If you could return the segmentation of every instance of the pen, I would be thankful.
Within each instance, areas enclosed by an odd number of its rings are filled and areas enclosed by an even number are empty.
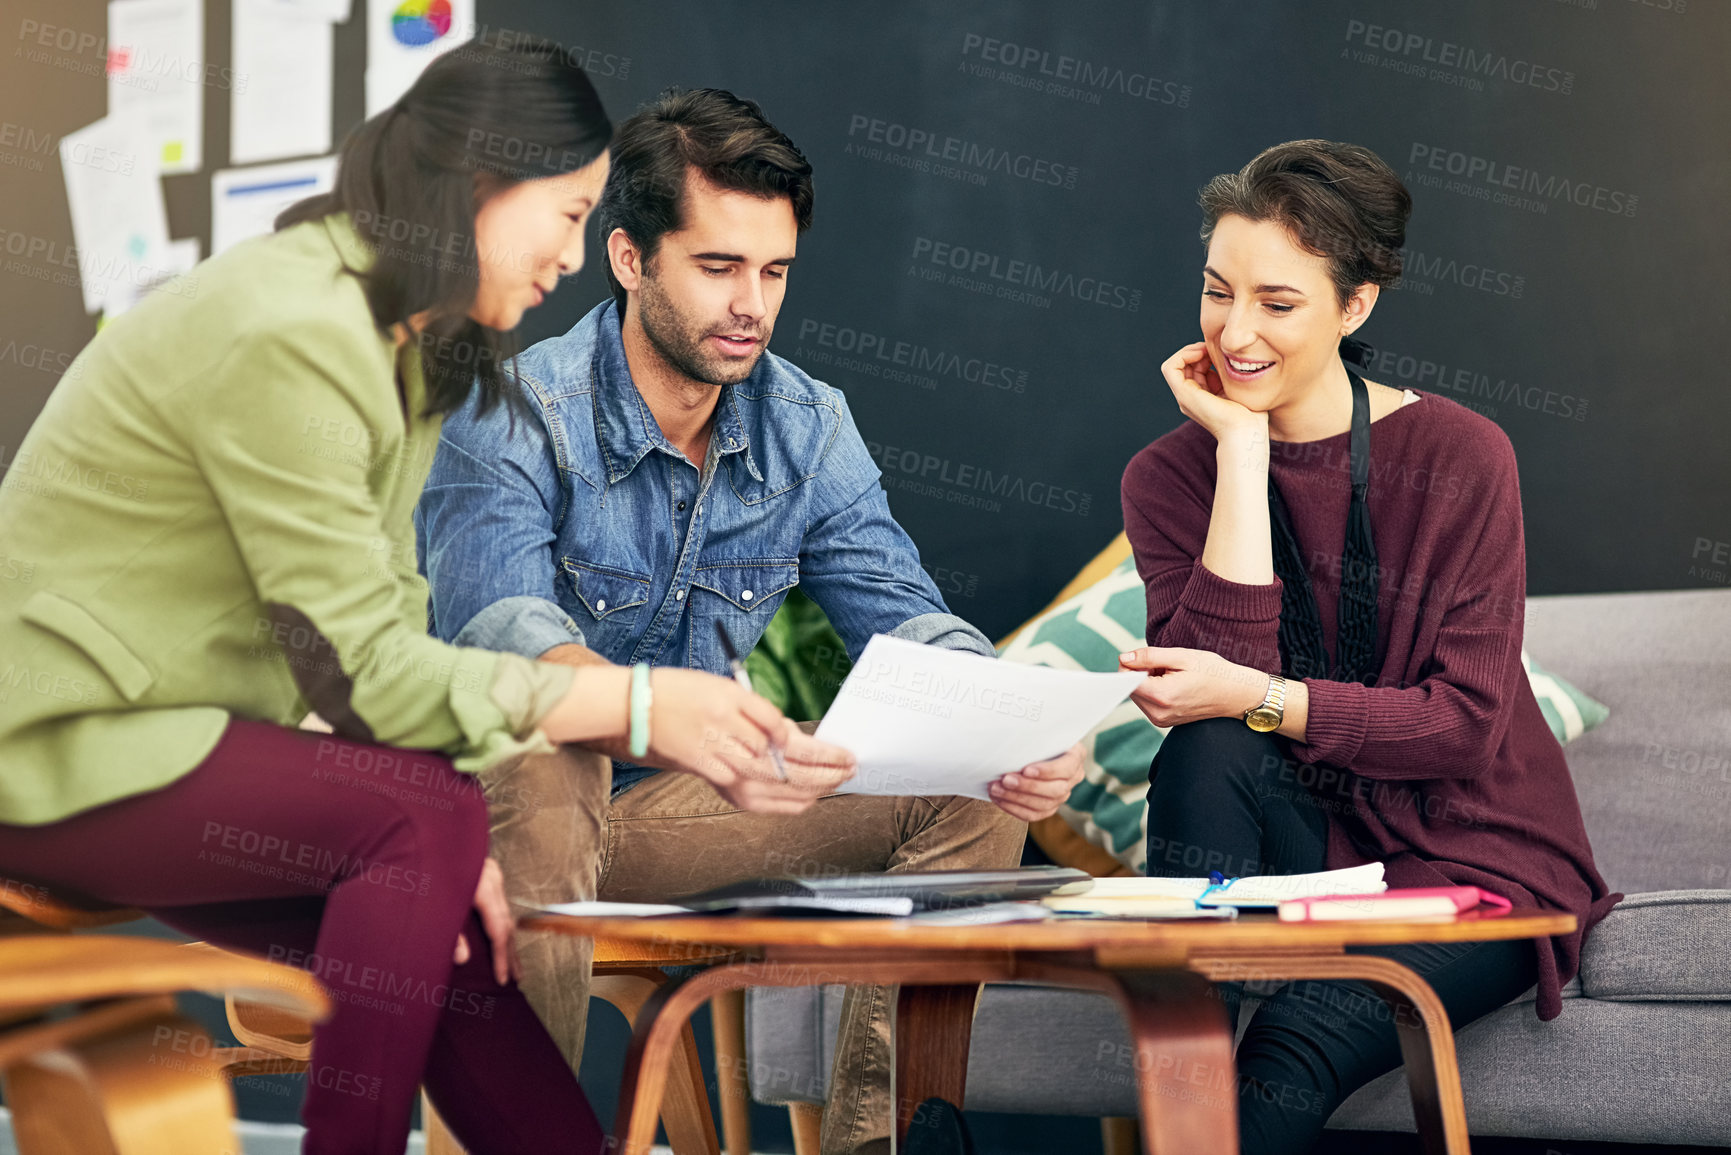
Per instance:
[[[717,618],[714,623],[717,635],[732,676],[735,681],[749,692],[754,691],[747,671],[721,620]],[[770,754],[780,780],[786,782],[788,778],[783,757],[778,747],[772,742],[770,746]]]

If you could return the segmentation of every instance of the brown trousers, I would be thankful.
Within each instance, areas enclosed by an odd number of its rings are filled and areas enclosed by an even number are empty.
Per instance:
[[[955,797],[826,796],[801,816],[769,816],[740,811],[696,776],[662,771],[610,801],[611,763],[605,756],[566,746],[554,754],[530,756],[486,776],[493,855],[500,860],[512,899],[531,905],[599,898],[610,901],[660,902],[758,876],[1011,867],[1019,862],[1026,826],[985,801]],[[822,1150],[827,1155],[889,1151],[891,1099],[893,990],[863,986],[847,991],[823,1124]],[[524,992],[574,1070],[579,1066],[585,1033],[592,949],[588,939],[537,933],[519,938]]]

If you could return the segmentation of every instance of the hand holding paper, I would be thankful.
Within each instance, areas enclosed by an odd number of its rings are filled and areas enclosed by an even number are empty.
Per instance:
[[[1139,673],[1086,673],[1002,662],[880,635],[872,638],[819,727],[816,737],[854,751],[860,770],[839,792],[884,795],[956,794],[996,801],[988,786],[1001,776],[1064,753],[1128,695],[1143,676]]]
[[[1079,741],[1057,756],[1034,763],[1006,774],[990,783],[988,789],[991,800],[1012,817],[1028,822],[1040,821],[1055,814],[1084,776],[1086,750]]]

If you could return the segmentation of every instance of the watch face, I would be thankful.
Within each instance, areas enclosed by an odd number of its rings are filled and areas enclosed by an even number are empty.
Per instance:
[[[1278,729],[1282,719],[1280,714],[1271,709],[1259,707],[1249,712],[1246,716],[1246,722],[1252,730],[1265,733]]]

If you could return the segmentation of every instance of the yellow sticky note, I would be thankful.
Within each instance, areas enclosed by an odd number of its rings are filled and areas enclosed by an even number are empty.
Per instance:
[[[183,143],[179,141],[170,141],[164,143],[162,150],[162,163],[167,164],[174,164],[180,162],[183,156]]]

